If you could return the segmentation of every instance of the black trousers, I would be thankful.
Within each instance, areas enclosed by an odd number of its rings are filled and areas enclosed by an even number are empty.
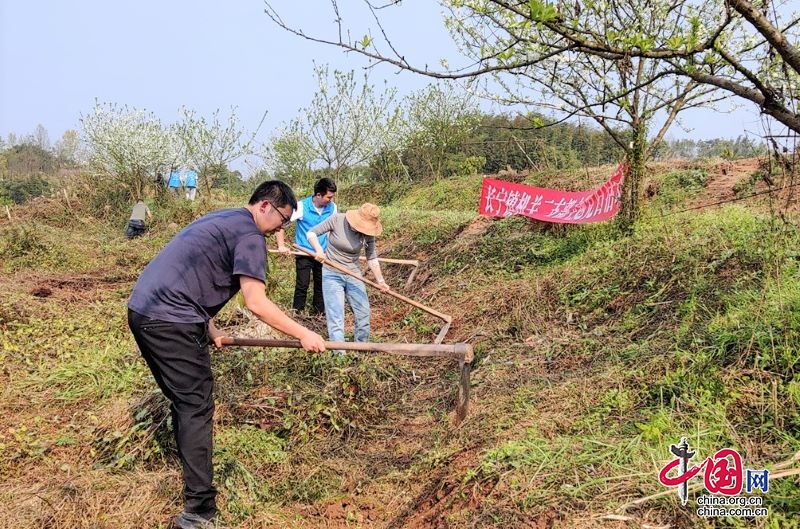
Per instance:
[[[140,236],[145,232],[145,225],[144,221],[131,219],[128,223],[126,231],[126,237],[129,239]]]
[[[293,309],[298,312],[305,310],[310,278],[313,272],[313,282],[312,315],[324,314],[325,311],[322,287],[322,263],[309,256],[296,256],[296,282],[293,303]]]
[[[216,514],[216,491],[213,485],[212,441],[214,405],[213,396],[213,378],[208,348],[209,342],[206,323],[174,323],[151,319],[128,309],[128,322],[142,355],[164,395],[170,400],[174,432],[183,474],[184,486],[183,493],[185,510],[209,518]]]

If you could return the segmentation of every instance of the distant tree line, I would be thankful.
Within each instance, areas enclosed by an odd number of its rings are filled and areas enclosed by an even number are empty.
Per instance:
[[[261,154],[267,164],[261,174],[273,175],[301,188],[310,189],[312,182],[321,175],[348,182],[370,183],[415,182],[477,173],[494,174],[504,170],[516,171],[550,169],[560,170],[617,163],[628,151],[620,145],[620,138],[626,135],[623,124],[616,129],[574,120],[557,121],[541,114],[495,114],[481,111],[475,96],[457,89],[453,83],[434,83],[396,102],[396,93],[391,89],[378,96],[365,74],[362,82],[349,74],[318,67],[315,71],[319,92],[308,107],[301,109],[298,117],[277,130]],[[675,142],[660,138],[658,156],[674,155],[683,158],[723,156],[729,158],[752,156],[760,150],[750,139]]]
[[[142,127],[131,127],[129,116],[121,113],[109,119],[102,115],[100,119],[107,129],[105,136],[98,134],[95,142],[89,137],[81,138],[79,132],[69,129],[52,147],[46,129],[41,125],[37,126],[35,133],[21,136],[12,133],[0,138],[0,204],[22,203],[36,197],[50,195],[64,184],[65,170],[77,170],[94,183],[91,187],[119,187],[124,198],[133,189],[140,194],[146,186],[159,195],[166,184],[164,176],[169,167],[162,158],[173,153],[168,142],[143,141]],[[195,153],[196,158],[206,162],[203,166],[210,188],[221,188],[234,193],[243,193],[250,187],[239,171],[231,171],[225,163],[214,163],[213,152],[209,155]],[[157,139],[168,136],[159,125],[151,126]],[[120,161],[117,165],[98,163],[98,158],[107,160],[115,157]],[[198,151],[204,144],[180,141],[181,145],[188,143],[193,146],[199,144]],[[193,131],[184,121],[183,125],[188,135]],[[223,135],[204,134],[211,139]],[[177,164],[178,160],[170,158],[170,163]],[[179,137],[173,134],[169,139]],[[128,199],[122,198],[126,205]]]
[[[45,195],[51,191],[48,176],[55,174],[62,166],[63,162],[52,152],[32,143],[22,143],[9,146],[0,150],[0,203],[21,203],[35,197]]]
[[[428,121],[415,130],[395,150],[384,148],[355,167],[339,168],[339,177],[351,176],[368,182],[423,181],[477,173],[496,174],[502,171],[563,170],[617,163],[624,153],[604,130],[583,124],[549,122],[541,115],[487,114],[468,109],[462,113],[451,114],[448,119],[434,119],[427,113]],[[67,131],[54,147],[50,147],[46,131],[40,124],[36,134],[20,137],[12,135],[0,140],[0,202],[19,203],[50,193],[52,176],[60,170],[82,166],[76,131]],[[712,158],[739,159],[766,154],[766,146],[749,137],[741,136],[735,139],[694,140],[690,139],[664,140],[654,154],[655,160]],[[304,160],[299,166],[287,167],[283,173],[264,170],[255,173],[258,178],[280,177],[296,185],[305,185],[323,175],[334,174],[330,167],[312,168],[312,160]],[[238,171],[231,171],[224,162],[207,166],[211,188],[225,189],[234,193],[245,193],[250,186]],[[144,176],[162,185],[154,176]]]
[[[465,132],[450,131],[449,136],[461,136],[459,142],[450,144],[445,151],[437,151],[431,146],[413,140],[399,156],[410,179],[415,181],[473,173],[496,174],[502,171],[566,170],[618,163],[625,153],[605,130],[590,126],[566,122],[549,124],[543,116],[487,115],[480,116],[473,128]],[[766,145],[746,136],[741,136],[735,139],[723,139],[696,140],[690,139],[664,140],[654,153],[653,160],[722,158],[729,159],[748,158],[766,154]],[[368,172],[372,180],[389,180],[402,173],[396,166],[396,160],[385,152],[373,157]],[[435,157],[443,158],[445,162],[438,164],[439,172],[430,172],[431,164],[424,161]]]
[[[737,159],[757,157],[767,154],[767,147],[764,142],[756,141],[750,137],[741,135],[735,139],[718,139],[696,140],[688,139],[668,140],[655,151],[654,158],[658,160],[679,159],[701,159],[718,157],[728,159]]]

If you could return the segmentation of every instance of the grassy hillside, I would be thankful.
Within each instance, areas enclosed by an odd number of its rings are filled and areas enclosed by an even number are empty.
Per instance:
[[[396,264],[383,268],[391,285],[410,297],[454,317],[446,342],[469,342],[475,346],[470,416],[458,428],[451,423],[458,379],[455,363],[356,353],[342,358],[277,349],[233,348],[213,352],[217,385],[215,465],[223,517],[229,527],[381,527],[392,528],[501,527],[798,527],[800,448],[800,376],[795,374],[800,338],[800,232],[791,204],[765,195],[710,208],[691,208],[763,189],[751,171],[718,170],[717,165],[654,166],[644,218],[627,237],[607,226],[554,226],[517,218],[494,220],[476,216],[480,177],[456,178],[396,194],[384,206],[385,233],[378,241],[383,256],[419,259],[422,263],[409,290],[401,291],[410,269]],[[166,408],[124,323],[126,298],[141,269],[182,225],[204,212],[235,203],[208,199],[192,206],[161,203],[154,228],[142,240],[124,240],[124,219],[100,215],[85,196],[15,206],[0,222],[0,385],[0,528],[161,528],[180,508],[180,477]],[[693,464],[728,446],[739,451],[747,469],[771,469],[769,492],[761,495],[770,515],[762,519],[702,518],[695,513],[698,489],[684,508],[675,491],[658,484],[658,471],[672,459],[668,448],[685,436],[697,454]],[[439,319],[372,291],[375,341],[431,343],[440,329]],[[608,167],[579,173],[520,177],[531,184],[578,189],[603,181]],[[291,305],[293,261],[271,258],[270,296],[285,308]],[[231,302],[218,319],[231,333],[256,336],[267,332]],[[340,192],[342,206],[385,195],[386,190],[354,189]]]

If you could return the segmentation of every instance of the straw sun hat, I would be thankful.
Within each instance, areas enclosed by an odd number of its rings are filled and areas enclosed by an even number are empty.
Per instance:
[[[352,228],[359,232],[369,236],[377,236],[381,234],[383,229],[379,220],[380,208],[372,203],[365,203],[356,210],[350,210],[346,212],[346,218]]]

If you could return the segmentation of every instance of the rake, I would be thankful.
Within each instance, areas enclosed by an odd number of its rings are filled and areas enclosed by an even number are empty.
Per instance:
[[[415,259],[406,259],[384,258],[379,257],[377,261],[392,264],[413,266],[414,267],[406,282],[404,288],[408,289],[416,276],[420,262]],[[308,254],[298,251],[292,251],[290,255],[301,256],[305,256]],[[271,253],[281,253],[276,249],[267,249]],[[359,259],[366,262],[366,257],[360,255]]]

